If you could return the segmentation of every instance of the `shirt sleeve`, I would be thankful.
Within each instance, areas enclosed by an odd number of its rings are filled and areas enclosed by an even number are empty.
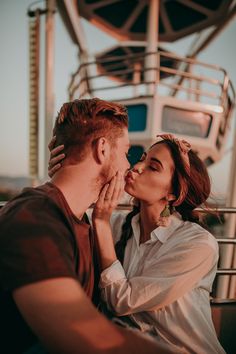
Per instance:
[[[63,218],[63,213],[62,213],[47,201],[37,202],[37,208],[33,201],[28,201],[14,212],[14,208],[6,215],[1,223],[0,254],[0,273],[1,285],[6,291],[10,291],[18,287],[34,282],[51,278],[68,276],[76,278],[76,273],[73,264],[73,247],[68,224]]]
[[[127,279],[123,267],[119,261],[115,261],[112,265],[101,273],[100,284],[102,291],[102,295],[108,306],[116,315],[120,316],[143,311],[151,311],[160,309],[172,303],[181,297],[187,292],[194,288],[201,279],[216,268],[218,256],[215,248],[208,243],[204,241],[204,237],[199,236],[200,240],[199,239],[195,242],[185,243],[177,245],[174,249],[158,258],[147,259],[141,266],[140,275]]]

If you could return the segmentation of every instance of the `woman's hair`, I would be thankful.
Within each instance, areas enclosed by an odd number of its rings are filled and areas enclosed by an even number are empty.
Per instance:
[[[210,179],[205,165],[193,150],[189,150],[188,155],[190,166],[190,174],[182,157],[178,145],[173,141],[165,139],[152,145],[151,148],[158,144],[166,144],[170,151],[175,167],[172,180],[173,192],[177,200],[181,192],[186,189],[185,197],[181,203],[174,207],[180,213],[184,221],[190,221],[200,223],[200,213],[193,209],[200,207],[207,209],[207,205],[206,201],[210,194],[211,186]],[[139,212],[139,207],[135,206],[133,210],[128,214],[122,228],[121,239],[116,243],[115,247],[118,259],[123,262],[125,248],[128,240],[132,236],[131,221],[133,216]]]
[[[203,208],[207,208],[207,204],[206,201],[210,194],[211,188],[211,184],[209,175],[206,167],[202,161],[198,156],[193,150],[189,150],[188,155],[190,166],[190,170],[186,169],[186,166],[181,156],[178,145],[173,142],[169,140],[165,140],[159,142],[153,145],[160,144],[166,144],[169,148],[172,158],[174,162],[175,168],[172,180],[173,189],[173,193],[177,199],[183,189],[186,189],[186,193],[185,197],[181,203],[174,208],[182,215],[183,220],[187,220],[195,222],[199,222],[199,213],[194,210],[196,208],[200,206]]]
[[[138,206],[134,206],[132,211],[128,214],[127,215],[125,221],[122,226],[121,238],[120,239],[115,245],[115,247],[116,255],[122,265],[123,264],[125,248],[128,241],[131,238],[132,234],[132,230],[131,223],[132,219],[135,215],[139,213],[139,208]]]

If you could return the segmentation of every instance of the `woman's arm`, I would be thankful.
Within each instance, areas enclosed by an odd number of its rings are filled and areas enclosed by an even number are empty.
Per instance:
[[[217,261],[217,256],[214,249],[209,245],[203,242],[198,242],[190,246],[185,241],[185,244],[179,244],[174,249],[160,257],[146,257],[139,266],[140,270],[137,276],[133,276],[128,279],[122,266],[118,260],[101,273],[100,286],[102,289],[102,296],[110,309],[119,316],[126,315],[143,311],[150,311],[157,310],[169,305],[183,296],[197,285],[201,279],[209,273],[210,277],[214,278]]]

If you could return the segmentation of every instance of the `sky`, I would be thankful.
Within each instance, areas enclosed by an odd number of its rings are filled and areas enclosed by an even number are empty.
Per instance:
[[[29,92],[29,74],[28,65],[29,61],[28,44],[28,25],[27,8],[33,1],[25,0],[0,0],[0,45],[1,50],[0,63],[0,176],[28,176],[29,170],[28,164]],[[68,101],[67,88],[69,84],[71,75],[78,69],[78,49],[72,42],[58,14],[56,14],[55,29],[55,58],[54,83],[55,115],[64,101]],[[221,66],[227,71],[231,80],[236,88],[236,67],[235,63],[236,49],[235,39],[236,35],[236,22],[234,19],[224,30],[197,58],[204,62]],[[234,121],[231,128],[225,154],[222,160],[209,168],[213,187],[213,191],[216,195],[220,194],[226,195],[228,188],[228,180],[232,167],[230,150],[233,143],[233,134],[235,127],[236,114],[234,111]],[[90,53],[96,53],[116,43],[114,39],[92,26],[84,19],[82,23],[84,28]],[[43,75],[40,80],[40,95],[41,99],[40,110],[40,129],[43,130],[44,108],[43,104],[44,92],[44,80]],[[184,42],[180,40],[170,45],[178,55],[183,55],[183,48],[187,48],[188,37]],[[41,35],[41,48],[42,72],[44,69],[44,45],[43,40],[44,34],[42,26]],[[42,154],[44,142],[40,141],[40,150]],[[44,24],[44,18],[42,18],[42,25]]]

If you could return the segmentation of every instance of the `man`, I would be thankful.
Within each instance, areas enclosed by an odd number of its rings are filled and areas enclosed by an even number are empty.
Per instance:
[[[95,277],[93,260],[94,242],[89,226],[84,216],[85,211],[97,198],[102,188],[115,176],[120,180],[129,166],[126,156],[129,148],[129,143],[127,127],[128,119],[125,107],[97,99],[88,99],[65,103],[62,107],[55,123],[54,132],[56,136],[56,145],[64,144],[65,159],[62,166],[54,175],[50,182],[36,188],[27,188],[3,208],[0,215],[0,281],[1,331],[0,352],[13,354],[25,352],[39,340],[47,352],[60,353],[124,353],[155,353],[157,349],[153,343],[112,324],[95,309],[91,302]],[[161,348],[160,353],[168,352]]]

